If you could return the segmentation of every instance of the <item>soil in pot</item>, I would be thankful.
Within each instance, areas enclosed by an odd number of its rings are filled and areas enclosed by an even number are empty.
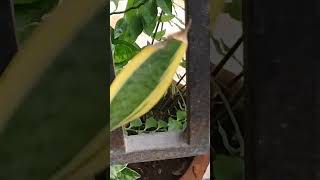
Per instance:
[[[166,160],[147,162],[129,164],[128,167],[138,172],[141,176],[141,180],[178,180],[185,172],[187,170],[193,159],[193,157],[188,157],[186,158],[182,158],[176,159]]]

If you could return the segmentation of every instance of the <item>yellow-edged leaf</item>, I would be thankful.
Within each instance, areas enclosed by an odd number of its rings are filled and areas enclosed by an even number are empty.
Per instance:
[[[145,48],[133,58],[130,62],[119,74],[112,83],[110,87],[110,127],[111,131],[147,113],[163,96],[169,87],[176,70],[180,63],[187,49],[187,34],[188,28],[181,32],[174,34],[165,41]]]

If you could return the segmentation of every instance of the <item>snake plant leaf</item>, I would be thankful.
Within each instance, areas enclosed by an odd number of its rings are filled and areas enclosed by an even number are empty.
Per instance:
[[[151,129],[152,128],[156,129],[158,126],[158,124],[157,120],[156,120],[152,117],[151,117],[147,119],[145,123],[145,130]]]
[[[176,70],[185,54],[187,47],[187,35],[188,27],[187,29],[171,36],[167,40],[154,45],[147,46],[131,60],[121,72],[115,78],[110,87],[110,127],[111,131],[136,119],[148,112],[161,98],[164,95],[171,83]],[[134,91],[135,95],[130,96]]]
[[[105,116],[105,107],[109,105],[102,97],[106,97],[105,77],[107,64],[106,59],[106,54],[105,29],[105,13],[103,9],[105,0],[67,0],[52,13],[48,20],[44,21],[28,38],[0,79],[0,180],[32,180],[63,179],[75,179],[79,180],[95,174],[107,167],[107,140]],[[71,11],[74,16],[70,16]]]

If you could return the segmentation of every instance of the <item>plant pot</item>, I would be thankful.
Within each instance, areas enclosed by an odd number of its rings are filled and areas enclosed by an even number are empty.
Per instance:
[[[132,169],[138,172],[141,176],[142,177],[138,180],[177,180],[183,176],[187,170],[194,158],[190,157],[175,159],[147,162],[136,163],[130,164],[128,166]]]
[[[210,162],[210,153],[207,154],[203,155],[200,155],[193,158],[193,160],[190,165],[186,172],[184,174],[179,180],[203,180],[204,175]]]

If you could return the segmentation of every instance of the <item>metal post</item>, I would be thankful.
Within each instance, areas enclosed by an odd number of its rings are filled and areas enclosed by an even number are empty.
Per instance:
[[[267,0],[256,1],[252,0],[244,0],[244,7],[245,57],[246,61],[246,87],[248,91],[248,99],[249,116],[246,126],[246,180],[282,180],[286,179],[295,180],[315,180],[320,179],[320,72],[320,57],[318,44],[320,40],[320,8],[318,0],[295,1],[283,0],[285,1]]]

